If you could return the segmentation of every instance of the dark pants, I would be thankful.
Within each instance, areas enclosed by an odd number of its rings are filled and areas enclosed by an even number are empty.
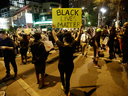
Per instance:
[[[74,64],[70,65],[72,64],[66,64],[69,66],[59,64],[58,66],[60,74],[62,85],[66,88],[65,93],[66,94],[68,94],[70,86],[70,78],[74,68]],[[65,77],[64,79],[64,75],[65,73]],[[66,79],[66,83],[65,85],[65,81]]]
[[[27,58],[27,54],[28,48],[26,49],[20,49],[21,56],[23,59],[23,57]]]
[[[127,44],[123,44],[123,50],[122,48],[123,54],[123,63],[126,63],[128,60],[128,45]]]
[[[109,52],[110,58],[114,58],[115,57],[114,46],[114,39],[110,39],[108,43],[109,48]]]
[[[96,56],[96,49],[97,49],[95,44],[94,46],[93,44],[94,56],[95,58]]]
[[[12,65],[14,69],[15,75],[17,75],[17,66],[15,61],[15,57],[14,59],[9,59],[5,57],[4,58],[4,59],[6,70],[7,75],[11,74],[10,73],[10,67],[9,63],[11,62]]]

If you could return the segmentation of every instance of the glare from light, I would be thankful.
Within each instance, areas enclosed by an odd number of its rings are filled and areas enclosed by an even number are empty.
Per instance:
[[[52,24],[52,21],[44,21],[42,22],[35,22],[35,24],[44,24],[48,23]]]
[[[92,22],[88,22],[89,26],[91,23]]]
[[[82,10],[84,10],[84,7],[82,7]]]
[[[103,14],[104,12],[105,14],[106,10],[105,8],[101,8],[100,10]]]

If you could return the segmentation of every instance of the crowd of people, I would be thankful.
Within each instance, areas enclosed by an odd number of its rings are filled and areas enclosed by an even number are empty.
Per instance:
[[[4,31],[0,31],[0,51],[3,55],[7,74],[3,79],[10,77],[10,68],[9,63],[11,62],[15,72],[14,79],[17,75],[17,65],[15,60],[16,56],[16,54],[21,54],[21,64],[26,64],[27,62],[27,55],[28,49],[32,54],[32,62],[35,66],[37,80],[37,84],[40,84],[39,88],[43,88],[46,84],[44,83],[45,67],[45,62],[49,54],[46,50],[43,42],[40,41],[52,41],[53,45],[57,45],[59,49],[59,56],[58,69],[60,73],[60,76],[62,84],[61,87],[64,91],[66,95],[67,96],[68,96],[70,88],[70,78],[72,74],[74,67],[73,59],[73,55],[75,51],[80,52],[83,56],[87,57],[88,49],[91,45],[93,47],[94,51],[94,55],[93,59],[94,67],[98,68],[102,67],[98,64],[98,60],[100,56],[103,56],[103,53],[101,53],[101,50],[108,50],[109,48],[109,55],[108,59],[112,59],[116,58],[116,54],[123,57],[121,63],[127,65],[128,63],[127,57],[128,53],[128,26],[128,22],[126,22],[122,28],[120,28],[116,29],[115,26],[110,27],[109,29],[105,27],[103,28],[102,26],[98,28],[92,29],[93,28],[83,30],[82,25],[80,26],[79,30],[60,30],[56,33],[55,30],[54,25],[52,25],[52,31],[48,32],[36,33],[34,35],[30,34],[29,35],[23,34],[18,34],[18,37],[16,34],[12,35],[7,35]],[[39,75],[40,73],[41,75],[41,80],[40,82]],[[41,84],[38,83],[42,82],[41,83]],[[25,58],[25,63],[24,61]]]

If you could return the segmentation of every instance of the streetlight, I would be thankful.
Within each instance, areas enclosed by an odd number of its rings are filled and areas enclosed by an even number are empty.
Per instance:
[[[105,14],[107,10],[105,8],[101,8],[100,10],[102,13],[102,26],[103,24],[103,18],[104,12]]]
[[[106,10],[105,8],[101,8],[100,10],[103,14],[107,11]]]
[[[84,7],[82,7],[82,10],[84,10]]]

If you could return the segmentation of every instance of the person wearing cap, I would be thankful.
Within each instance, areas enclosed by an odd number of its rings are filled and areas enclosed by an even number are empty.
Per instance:
[[[98,57],[100,56],[98,56],[100,44],[100,37],[102,29],[100,28],[99,27],[96,31],[94,38],[94,43],[93,47],[94,51],[94,61],[93,61],[95,65],[94,67],[98,68],[102,68],[98,65]]]
[[[87,57],[87,51],[88,47],[87,49],[89,40],[91,37],[87,32],[87,30],[84,30],[84,32],[81,37],[81,41],[82,49],[82,55],[83,55]]]

